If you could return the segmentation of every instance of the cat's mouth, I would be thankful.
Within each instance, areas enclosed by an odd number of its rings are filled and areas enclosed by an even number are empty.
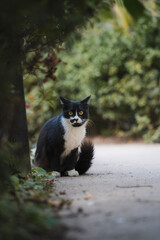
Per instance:
[[[79,127],[83,125],[83,123],[73,123],[72,126],[75,127]]]

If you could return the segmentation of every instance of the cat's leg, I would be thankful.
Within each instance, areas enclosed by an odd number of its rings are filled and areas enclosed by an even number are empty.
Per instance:
[[[72,150],[70,154],[65,158],[64,163],[64,168],[65,170],[64,175],[66,176],[70,176],[72,177],[79,176],[78,170],[77,172],[75,169],[75,168],[78,158],[78,148],[77,148],[73,150]]]
[[[54,176],[58,177],[61,176],[60,169],[60,162],[58,154],[54,153],[56,152],[52,150],[53,151],[47,151],[47,157],[48,159],[50,172],[52,172]]]

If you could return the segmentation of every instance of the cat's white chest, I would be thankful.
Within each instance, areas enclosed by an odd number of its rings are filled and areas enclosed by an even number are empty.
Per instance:
[[[61,121],[64,128],[65,133],[64,136],[65,143],[64,147],[65,149],[63,153],[61,154],[61,158],[63,158],[69,154],[72,150],[80,146],[81,143],[85,136],[86,132],[86,126],[85,124],[79,127],[73,127],[70,123],[70,121],[62,117]]]

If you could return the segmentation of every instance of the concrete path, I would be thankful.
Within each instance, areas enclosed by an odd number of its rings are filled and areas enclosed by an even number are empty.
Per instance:
[[[68,235],[69,239],[86,240],[160,240],[160,145],[127,144],[125,145],[97,145],[95,148],[95,156],[94,163],[87,175],[76,177],[62,177],[56,180],[57,193],[63,194],[62,197],[72,200],[72,204],[70,209],[63,209],[60,213],[62,217],[62,223],[66,224],[69,228]]]

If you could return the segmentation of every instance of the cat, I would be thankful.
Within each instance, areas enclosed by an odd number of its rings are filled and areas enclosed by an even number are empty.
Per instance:
[[[43,168],[48,171],[54,171],[56,174],[56,176],[65,176],[63,175],[72,176],[78,176],[79,174],[83,174],[91,167],[94,154],[94,148],[93,144],[89,141],[82,142],[86,134],[86,128],[88,120],[88,104],[91,96],[86,98],[81,101],[75,101],[69,100],[60,96],[60,101],[63,107],[63,111],[60,115],[52,118],[46,122],[42,128],[38,139],[37,146],[35,154],[35,161],[36,165]]]

